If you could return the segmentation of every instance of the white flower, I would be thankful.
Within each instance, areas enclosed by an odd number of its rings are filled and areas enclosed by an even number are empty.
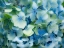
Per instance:
[[[23,36],[23,32],[22,29],[19,29],[17,33],[18,38],[19,37]]]
[[[12,11],[12,9],[5,9],[4,12],[8,12],[8,13]]]
[[[62,20],[62,23],[64,23],[64,20]]]
[[[31,30],[35,27],[32,25],[28,25],[27,29],[23,30],[23,33],[28,36],[30,36],[35,33]]]
[[[49,1],[52,8],[57,8],[58,6],[57,0],[53,1],[55,0],[51,0]]]
[[[54,14],[54,12],[53,11],[49,11],[49,14]]]
[[[43,4],[42,2],[44,8],[48,10],[50,10],[50,8],[57,8],[58,6],[57,0],[43,0]]]
[[[26,17],[24,12],[21,11],[18,15],[22,20],[25,20],[25,16]]]
[[[37,4],[42,4],[43,0],[37,0]]]
[[[34,13],[31,13],[29,14],[31,21],[34,21],[35,19],[36,18]]]
[[[32,5],[33,9],[37,9],[38,7],[36,3],[34,1]]]
[[[13,40],[16,36],[12,34],[7,34],[8,41],[9,40]]]
[[[31,36],[34,32],[31,30],[27,30],[27,29],[23,31],[24,34],[28,36]]]
[[[52,24],[47,27],[49,28],[47,28],[49,33],[55,32],[53,33],[57,34],[59,29],[57,24],[53,22]]]
[[[43,15],[46,17],[43,17],[44,20],[48,19],[48,14]]]
[[[47,10],[41,10],[43,11],[38,11],[37,14],[37,18],[40,19],[41,18],[43,20],[47,20],[48,18]]]
[[[56,38],[58,42],[61,42],[62,38],[60,37],[58,37]]]
[[[27,23],[24,19],[23,21],[21,16],[17,17],[19,16],[12,16],[12,21],[14,24],[14,26],[24,29],[27,24]]]
[[[33,29],[35,27],[32,25],[28,25],[28,29]]]
[[[21,9],[16,7],[15,7],[17,11],[21,11]]]

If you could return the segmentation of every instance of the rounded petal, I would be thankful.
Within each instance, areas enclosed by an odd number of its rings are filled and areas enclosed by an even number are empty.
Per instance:
[[[7,36],[8,40],[13,40],[15,37],[15,35],[9,34]]]
[[[17,16],[13,16],[12,19],[13,24],[14,22],[14,26],[24,29],[27,24],[27,22],[23,20],[19,20]]]
[[[34,1],[32,5],[33,9],[37,9],[38,7],[36,3]]]
[[[23,32],[26,36],[30,36],[34,34],[35,33],[31,30],[24,30]]]
[[[5,9],[4,12],[8,12],[8,13],[12,11],[12,9]]]

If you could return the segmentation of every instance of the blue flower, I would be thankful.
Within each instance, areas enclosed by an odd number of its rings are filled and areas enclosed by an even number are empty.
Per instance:
[[[17,43],[17,46],[22,48],[29,47],[33,46],[33,40],[31,39],[30,41],[29,38],[22,38],[20,41],[19,37],[15,37],[17,38],[14,38],[13,42],[15,42],[15,41],[19,43],[18,45]]]
[[[8,46],[6,42],[6,40],[5,40],[7,38],[8,41],[12,41],[7,43],[10,44],[8,45],[13,47],[11,48],[19,48],[17,47],[22,48],[60,48],[61,45],[62,47],[63,48],[64,48],[64,37],[63,39],[64,35],[64,11],[63,4],[64,0],[19,0],[21,1],[17,0],[18,1],[14,0],[5,0],[7,1],[3,0],[0,0],[0,11],[1,9],[0,14],[0,39],[1,37],[0,42],[1,42],[0,44],[1,46],[2,42],[4,41],[4,45],[5,44]],[[13,15],[10,13],[13,9],[14,8],[18,13],[15,15],[14,13]],[[9,24],[8,20],[10,20],[12,24]],[[6,29],[7,27],[12,29],[9,29],[11,30]],[[38,47],[33,47],[36,45]],[[3,46],[1,47],[0,48],[5,47],[4,48],[6,47]],[[6,26],[5,28],[4,30],[4,26]],[[5,37],[6,34],[6,37],[5,39],[4,37]],[[4,39],[4,40],[3,40],[3,37]],[[8,14],[10,15],[7,15]]]
[[[57,8],[58,4],[57,5],[57,0],[53,1],[55,0],[43,0],[43,4],[42,2],[44,8],[47,10],[50,10],[52,8]]]
[[[61,37],[63,36],[63,33],[60,31],[59,30],[57,35]]]
[[[31,13],[29,14],[31,21],[34,21],[36,18],[35,14],[33,13]]]
[[[44,29],[38,29],[38,33],[41,37],[42,36],[46,33],[46,30]]]
[[[63,11],[59,13],[59,19],[63,20],[64,18],[64,12]]]
[[[0,5],[1,7],[5,7],[6,5],[4,1],[5,0],[0,0]]]
[[[42,20],[41,19],[39,20],[40,19],[36,20],[35,24],[42,24]]]

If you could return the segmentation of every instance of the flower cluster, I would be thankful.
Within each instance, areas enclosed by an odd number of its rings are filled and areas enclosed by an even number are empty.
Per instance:
[[[0,0],[0,48],[64,48],[64,0]]]

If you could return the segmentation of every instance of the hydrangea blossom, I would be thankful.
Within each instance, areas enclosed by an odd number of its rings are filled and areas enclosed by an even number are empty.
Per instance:
[[[64,48],[64,0],[0,0],[0,48]]]
[[[25,14],[22,12],[20,12],[18,16],[12,16],[12,21],[14,24],[14,26],[16,26],[20,28],[24,29],[27,24],[27,22],[25,20]],[[21,27],[21,25],[22,25],[22,26]]]

